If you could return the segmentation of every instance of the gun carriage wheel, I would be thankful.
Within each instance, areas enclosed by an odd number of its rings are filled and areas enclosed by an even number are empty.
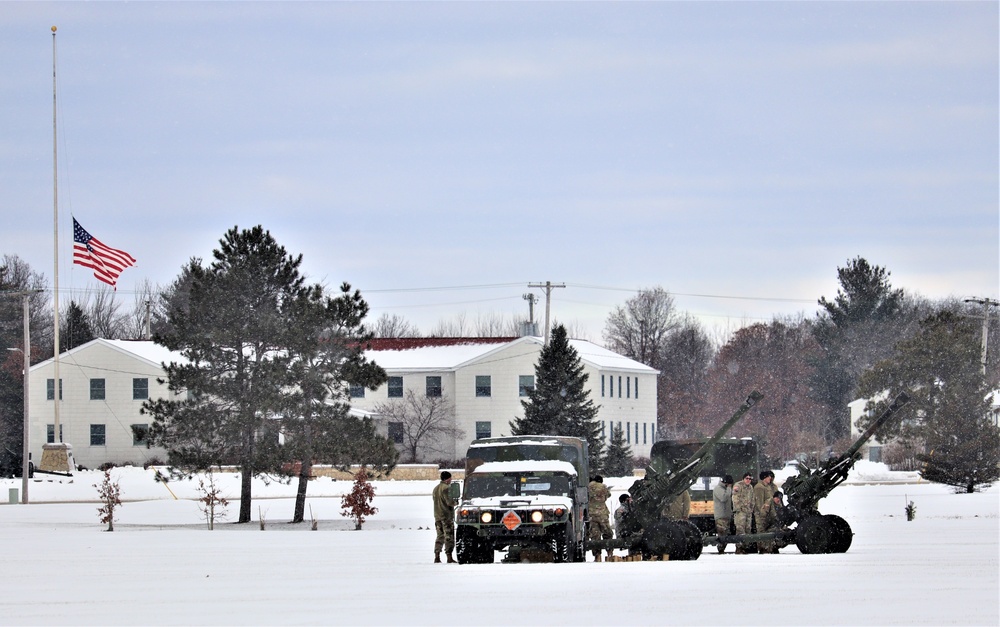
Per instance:
[[[836,515],[828,515],[824,516],[828,521],[833,530],[832,545],[829,552],[834,553],[845,553],[850,547],[853,540],[853,533],[851,528],[847,521],[841,517]]]
[[[835,524],[826,516],[816,514],[807,517],[800,522],[796,529],[796,544],[802,554],[820,554],[834,552],[835,538],[839,537]]]
[[[682,520],[658,520],[644,532],[642,551],[644,555],[659,556],[665,554],[670,555],[670,559],[683,561],[699,559],[702,548],[701,533],[693,522]]]

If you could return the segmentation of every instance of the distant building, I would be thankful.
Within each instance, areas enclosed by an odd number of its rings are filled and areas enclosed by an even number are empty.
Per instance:
[[[148,428],[152,418],[139,412],[145,400],[169,397],[167,385],[157,383],[158,378],[166,378],[161,362],[182,361],[180,355],[152,342],[96,339],[60,354],[60,413],[61,441],[70,444],[77,464],[93,469],[106,462],[141,465],[151,460],[166,461],[166,452],[160,448],[149,448],[143,438],[137,436],[132,427]],[[44,443],[56,441],[54,430],[55,396],[54,361],[50,359],[31,366],[29,378],[29,445],[33,460],[38,466]]]
[[[534,386],[535,369],[543,344],[543,338],[530,336],[518,338],[418,338],[376,339],[365,356],[383,367],[389,376],[388,383],[373,392],[357,388],[352,391],[351,405],[371,412],[380,403],[403,398],[408,389],[418,396],[439,395],[451,400],[454,408],[454,425],[462,432],[461,436],[430,445],[419,461],[462,458],[472,439],[510,435],[510,421],[524,416],[522,402]],[[634,455],[647,457],[656,438],[657,370],[584,340],[570,340],[570,344],[578,353],[588,377],[587,386],[591,399],[598,408],[598,418],[606,441],[610,441],[613,427],[620,425]],[[394,442],[402,443],[401,426],[382,421],[380,427]]]
[[[351,387],[349,392],[352,415],[372,417],[381,433],[401,444],[399,427],[373,411],[379,403],[402,398],[408,389],[423,397],[444,396],[455,410],[449,419],[462,435],[443,442],[430,442],[418,461],[461,459],[472,439],[510,435],[509,422],[524,415],[521,403],[535,384],[533,373],[543,344],[540,337],[513,338],[407,338],[374,340],[365,355],[388,371],[388,383],[374,391]],[[61,402],[60,409],[61,441],[70,444],[77,464],[93,469],[106,462],[141,465],[151,460],[167,461],[166,450],[148,446],[132,427],[138,427],[140,433],[153,422],[150,416],[139,413],[146,399],[182,398],[184,393],[173,395],[157,379],[165,379],[164,363],[184,361],[182,356],[150,341],[95,340],[60,354]],[[589,376],[587,384],[606,441],[610,441],[612,429],[619,424],[635,455],[648,457],[656,435],[657,370],[584,340],[570,340]],[[44,443],[55,441],[54,426],[55,381],[53,360],[49,359],[30,368],[30,451],[37,466]]]

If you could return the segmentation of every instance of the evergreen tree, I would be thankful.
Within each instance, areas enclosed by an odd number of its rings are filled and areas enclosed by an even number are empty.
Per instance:
[[[813,327],[813,335],[823,350],[813,361],[815,373],[811,380],[814,400],[827,408],[824,432],[826,441],[831,442],[848,434],[849,422],[847,405],[857,397],[857,379],[863,371],[887,356],[906,329],[902,322],[905,312],[903,290],[892,288],[889,281],[890,273],[883,267],[873,266],[862,257],[856,257],[837,270],[840,288],[832,302],[821,296],[818,302],[822,309]]]
[[[80,307],[75,301],[71,301],[67,313],[64,324],[61,330],[61,344],[60,351],[66,351],[75,348],[95,339],[87,314]]]
[[[877,400],[869,402],[869,416],[860,426],[864,429],[883,408],[887,398],[893,398],[903,390],[912,397],[902,422],[891,422],[877,435],[883,442],[897,435],[923,440],[926,453],[917,457],[926,463],[921,475],[926,479],[971,491],[978,485],[999,479],[1000,443],[997,428],[986,419],[989,408],[988,386],[980,366],[980,338],[975,324],[953,311],[943,310],[925,319],[918,334],[912,338],[899,343],[894,356],[879,363],[862,376],[859,387],[863,397]]]
[[[577,352],[569,343],[565,327],[559,324],[552,331],[549,345],[542,348],[535,370],[535,388],[522,403],[525,414],[523,418],[517,418],[510,423],[512,435],[559,435],[579,437],[587,441],[589,446],[589,463],[592,471],[602,470],[603,447],[600,425],[596,419],[598,410],[591,399],[585,385],[588,378]]]
[[[168,326],[153,339],[171,350],[180,351],[186,360],[165,365],[169,390],[176,394],[187,392],[187,396],[145,402],[144,410],[155,418],[150,432],[154,442],[167,448],[171,464],[182,468],[203,469],[215,464],[234,463],[240,465],[241,485],[239,523],[251,520],[251,480],[259,474],[279,471],[283,460],[278,441],[278,426],[275,418],[285,406],[284,390],[294,387],[289,349],[298,330],[291,312],[306,288],[299,270],[302,256],[292,257],[260,225],[248,230],[230,229],[213,252],[214,261],[206,268],[192,264],[185,269],[190,275],[188,299],[177,299],[168,313]]]
[[[626,441],[621,425],[619,423],[614,426],[604,459],[604,465],[603,470],[606,475],[614,477],[625,477],[632,476],[634,468],[633,453],[630,446]]]
[[[282,429],[286,437],[285,454],[299,463],[298,488],[292,522],[303,522],[308,481],[314,461],[329,463],[345,468],[353,463],[375,466],[383,470],[392,469],[399,455],[390,441],[377,434],[371,420],[350,416],[347,385],[353,384],[374,390],[386,380],[386,373],[381,367],[366,360],[363,353],[366,343],[372,336],[362,324],[369,308],[357,290],[352,293],[350,284],[343,283],[339,298],[324,297],[321,286],[314,286],[304,292],[292,311],[298,333],[294,336],[290,347],[291,375],[298,385],[287,392]]]

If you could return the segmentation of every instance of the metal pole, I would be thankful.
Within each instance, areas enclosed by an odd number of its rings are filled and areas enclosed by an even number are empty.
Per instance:
[[[53,197],[54,219],[54,287],[53,291],[54,309],[53,325],[54,355],[53,363],[54,373],[54,428],[53,443],[62,442],[60,423],[61,385],[59,366],[60,343],[59,338],[59,266],[58,243],[58,195],[57,172],[56,79],[56,26],[51,26],[53,47]]]
[[[25,292],[23,296],[23,314],[24,318],[23,325],[24,336],[23,341],[23,422],[22,453],[22,504],[27,504],[29,500],[28,490],[29,484],[30,451],[29,444],[29,386],[30,352],[29,309],[29,293]]]

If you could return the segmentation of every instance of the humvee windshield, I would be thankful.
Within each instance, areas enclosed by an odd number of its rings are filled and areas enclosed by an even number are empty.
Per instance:
[[[534,473],[530,474],[510,473],[489,473],[487,474],[473,474],[466,478],[465,485],[465,498],[511,497],[539,495],[567,495],[570,491],[570,479],[567,475],[551,473]]]

